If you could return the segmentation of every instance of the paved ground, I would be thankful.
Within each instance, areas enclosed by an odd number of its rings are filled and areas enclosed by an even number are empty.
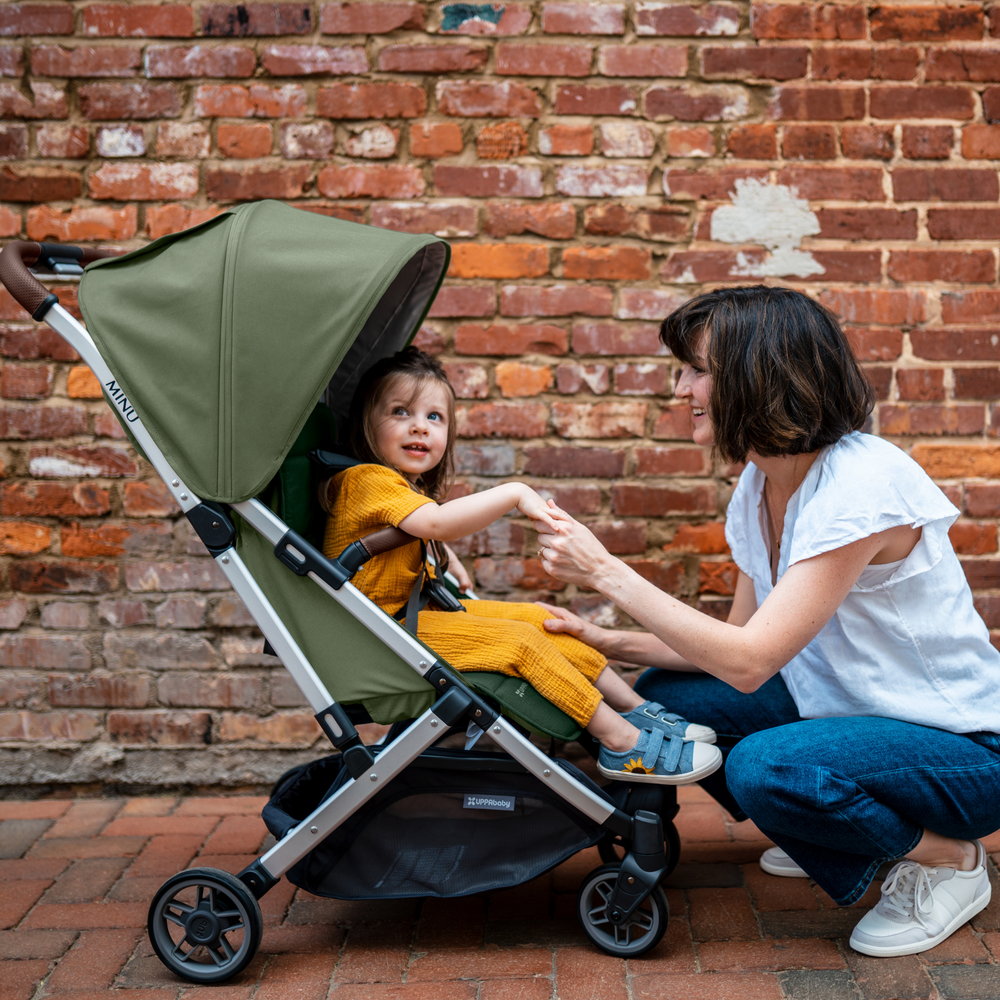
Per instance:
[[[0,989],[1,1000],[24,1000],[72,991],[66,1000],[325,1000],[388,1000],[622,1000],[648,997],[675,1000],[854,1000],[1000,999],[1000,890],[989,908],[937,949],[918,958],[869,959],[852,952],[845,939],[876,891],[854,908],[840,910],[811,882],[766,876],[754,861],[768,844],[750,824],[736,825],[697,788],[682,789],[678,827],[684,846],[681,863],[667,884],[671,916],[667,936],[649,956],[628,961],[611,958],[590,947],[572,916],[575,894],[582,876],[600,863],[594,850],[583,852],[549,874],[519,888],[470,899],[361,903],[321,899],[282,883],[261,901],[266,923],[261,951],[251,965],[226,987],[197,988],[173,978],[153,955],[144,931],[148,900],[165,878],[190,865],[239,871],[259,849],[265,837],[260,798],[157,798],[0,801]],[[987,847],[1000,852],[1000,834]]]

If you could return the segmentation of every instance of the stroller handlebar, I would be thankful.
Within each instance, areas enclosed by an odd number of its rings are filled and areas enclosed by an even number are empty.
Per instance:
[[[29,270],[29,266],[42,261],[50,266],[54,263],[74,263],[82,267],[96,260],[119,255],[123,251],[116,251],[16,240],[5,246],[0,253],[0,281],[18,303],[30,313],[33,319],[41,320],[50,307],[58,302],[58,297],[47,289]]]

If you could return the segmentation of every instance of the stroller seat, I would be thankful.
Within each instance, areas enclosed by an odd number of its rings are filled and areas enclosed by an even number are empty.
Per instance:
[[[323,402],[318,402],[274,479],[260,497],[285,523],[317,548],[321,548],[326,516],[315,500],[319,483],[329,472],[309,456],[318,451],[333,452],[336,439],[336,422],[332,412]],[[535,734],[564,741],[577,740],[583,732],[575,721],[542,696],[526,680],[498,673],[474,671],[461,674],[466,684],[498,705],[507,716]],[[418,712],[396,718],[377,710],[377,718],[361,703],[357,703],[351,713],[353,722],[373,721],[387,724],[414,717]],[[428,696],[432,695],[431,685],[426,685]],[[314,661],[321,675],[320,663]]]

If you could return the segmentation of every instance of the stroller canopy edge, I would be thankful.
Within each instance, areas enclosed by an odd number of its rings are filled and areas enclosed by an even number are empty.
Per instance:
[[[88,267],[81,282],[80,303],[87,326],[118,384],[175,471],[204,499],[235,503],[256,495],[275,474],[322,393],[342,416],[359,377],[372,363],[408,344],[427,312],[447,269],[451,247],[438,237],[398,233],[305,212],[274,201],[262,201],[239,206],[195,228],[163,238],[129,254]]]

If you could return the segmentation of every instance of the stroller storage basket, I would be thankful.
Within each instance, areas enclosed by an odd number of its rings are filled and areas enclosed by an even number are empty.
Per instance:
[[[576,810],[508,756],[496,753],[474,753],[434,749],[425,752],[363,807],[285,874],[289,881],[317,895],[348,899],[463,896],[520,884],[548,870],[600,839],[603,829]],[[269,830],[279,839],[349,779],[340,756],[330,756],[293,771],[280,781],[262,815]],[[568,762],[557,759],[552,761],[600,793],[598,787]]]

